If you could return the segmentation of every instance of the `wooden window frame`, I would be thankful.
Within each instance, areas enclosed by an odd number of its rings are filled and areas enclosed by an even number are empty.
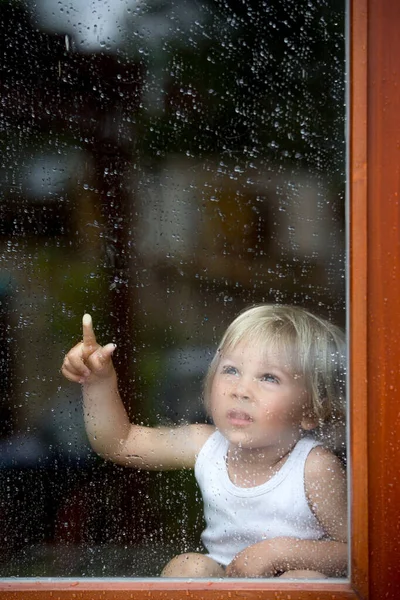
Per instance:
[[[99,600],[156,599],[175,600],[188,597],[194,600],[226,600],[235,596],[265,600],[275,599],[320,600],[336,599],[397,600],[400,588],[400,508],[400,440],[399,400],[400,388],[399,350],[400,334],[400,207],[399,202],[400,128],[397,121],[400,104],[399,66],[400,46],[400,0],[349,0],[349,15],[349,162],[349,274],[350,394],[351,574],[348,582],[304,583],[284,583],[279,581],[171,582],[164,580],[42,580],[0,581],[0,600]]]

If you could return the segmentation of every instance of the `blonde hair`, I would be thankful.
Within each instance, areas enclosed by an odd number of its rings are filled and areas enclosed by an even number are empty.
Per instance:
[[[258,305],[245,310],[228,326],[210,366],[204,381],[204,399],[206,408],[208,408],[212,384],[222,355],[233,348],[242,340],[258,346],[261,352],[279,351],[287,361],[287,365],[294,374],[303,376],[310,401],[311,416],[318,422],[316,433],[332,436],[333,428],[344,427],[346,407],[346,349],[344,332],[338,327],[326,320],[300,307],[283,305]]]

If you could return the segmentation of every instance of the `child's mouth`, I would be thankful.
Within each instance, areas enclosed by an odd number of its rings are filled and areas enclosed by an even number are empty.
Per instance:
[[[247,413],[246,412],[233,409],[233,410],[228,411],[227,417],[229,422],[233,425],[240,426],[245,426],[252,422],[253,420],[251,416]]]

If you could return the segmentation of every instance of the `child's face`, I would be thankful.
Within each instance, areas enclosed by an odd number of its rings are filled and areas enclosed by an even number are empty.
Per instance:
[[[297,439],[307,410],[308,398],[303,377],[292,373],[281,352],[262,353],[256,345],[241,341],[236,347],[222,354],[211,388],[210,409],[215,425],[232,444],[253,449],[288,443]]]

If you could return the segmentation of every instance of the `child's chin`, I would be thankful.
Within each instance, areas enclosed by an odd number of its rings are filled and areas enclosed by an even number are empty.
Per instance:
[[[235,431],[232,431],[226,436],[231,444],[237,445],[238,447],[251,449],[255,449],[262,446],[262,445],[249,434],[244,431],[239,430]]]
[[[231,444],[243,449],[263,451],[262,450],[272,445],[276,445],[279,442],[270,436],[266,439],[259,439],[251,436],[250,432],[240,431],[231,431],[227,433],[224,433],[225,436]]]

